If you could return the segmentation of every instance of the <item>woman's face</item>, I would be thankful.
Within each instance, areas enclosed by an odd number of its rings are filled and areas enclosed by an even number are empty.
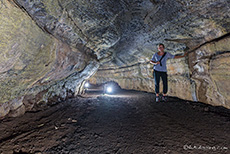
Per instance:
[[[163,52],[164,50],[164,49],[163,45],[159,45],[158,50],[158,51]]]

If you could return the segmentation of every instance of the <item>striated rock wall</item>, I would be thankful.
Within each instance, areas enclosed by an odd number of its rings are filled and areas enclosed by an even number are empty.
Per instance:
[[[9,113],[10,116],[17,116],[22,114],[26,111],[30,110],[37,105],[45,105],[49,102],[56,101],[67,98],[68,96],[73,95],[77,91],[82,82],[95,72],[99,65],[97,61],[95,61],[93,57],[87,53],[71,47],[64,42],[58,40],[38,27],[36,23],[24,12],[11,1],[3,0],[0,3],[1,8],[0,9],[0,34],[1,38],[0,45],[0,91],[0,117],[3,117]]]
[[[196,83],[196,90],[197,96],[199,101],[204,102],[210,104],[224,106],[230,109],[230,99],[229,95],[230,89],[228,85],[230,85],[230,76],[229,72],[230,68],[230,37],[226,36],[213,42],[205,44],[198,49],[193,52],[189,61],[189,64],[191,72],[191,77]]]
[[[139,64],[127,66],[127,67],[114,68],[102,69],[99,68],[97,72],[94,76],[89,79],[90,82],[95,84],[97,83],[101,83],[112,80],[113,81],[117,82],[122,88],[127,89],[132,89],[151,92],[154,92],[155,87],[153,75],[153,68],[152,70],[153,65],[149,64],[143,64],[139,63]],[[180,60],[170,60],[166,63],[171,66],[167,68],[169,69],[168,75],[169,89],[169,95],[176,96],[185,99],[191,100],[195,100],[196,96],[194,92],[195,90],[193,81],[190,79],[189,74],[188,65],[185,64],[185,58],[184,58]],[[161,92],[162,90],[162,84],[161,86]]]
[[[230,67],[229,63],[230,59],[230,37],[227,36],[203,45],[195,50],[196,51],[191,52],[187,58],[171,60],[167,61],[168,69],[168,74],[169,90],[168,94],[172,96],[176,96],[184,99],[198,101],[218,106],[223,106],[230,109],[230,101],[229,94],[230,90],[228,85],[230,85],[230,80],[229,71]],[[112,80],[117,82],[122,88],[129,89],[141,90],[143,91],[154,92],[154,80],[152,74],[152,64],[142,64],[140,63],[136,65],[131,65],[127,67],[100,69],[98,71],[91,79],[90,77],[90,82],[95,83],[101,83]],[[162,90],[162,84],[161,86],[161,92]]]

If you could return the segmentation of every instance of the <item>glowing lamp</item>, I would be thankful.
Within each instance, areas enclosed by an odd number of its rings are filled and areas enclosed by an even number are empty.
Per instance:
[[[112,87],[107,87],[106,92],[108,93],[112,93],[113,89],[112,91]]]
[[[88,82],[86,83],[85,84],[85,88],[88,88],[90,86]]]

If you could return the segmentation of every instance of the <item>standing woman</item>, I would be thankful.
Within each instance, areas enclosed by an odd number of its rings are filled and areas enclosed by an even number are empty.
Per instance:
[[[158,102],[160,101],[159,96],[159,88],[160,78],[162,79],[163,83],[163,95],[162,99],[163,101],[167,101],[168,84],[167,73],[167,68],[166,63],[167,59],[176,59],[185,57],[188,54],[186,53],[182,56],[177,56],[167,52],[164,52],[165,47],[162,43],[157,46],[158,48],[158,52],[154,54],[150,62],[150,63],[155,65],[153,66],[154,72],[153,74],[155,82],[156,102]]]

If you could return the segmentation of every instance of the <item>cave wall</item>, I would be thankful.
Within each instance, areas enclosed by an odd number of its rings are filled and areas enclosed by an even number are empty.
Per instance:
[[[230,59],[230,37],[228,36],[216,40],[210,43],[205,44],[193,52],[189,61],[191,74],[191,78],[195,81],[196,85],[196,93],[199,101],[215,105],[224,106],[230,109],[230,103],[229,90],[230,80],[229,71],[230,67],[229,63]]]
[[[31,110],[36,106],[47,105],[48,102],[51,102],[63,100],[77,93],[82,82],[95,72],[99,65],[92,56],[75,48],[73,48],[66,43],[57,39],[42,29],[24,12],[11,1],[3,0],[0,3],[1,8],[0,11],[1,16],[0,19],[1,24],[0,27],[0,34],[1,38],[0,45],[1,56],[0,69],[0,117],[7,115],[15,117],[23,114],[27,111]]]
[[[167,64],[168,66],[168,77],[169,89],[168,94],[171,96],[176,96],[183,99],[203,102],[209,104],[217,106],[223,106],[230,109],[229,89],[230,81],[229,71],[230,67],[229,63],[230,61],[230,37],[226,35],[226,37],[218,39],[212,42],[203,45],[195,50],[189,54],[187,58],[168,60]],[[147,63],[143,64],[139,63],[140,64],[132,65],[127,67],[115,68],[111,68],[103,69],[99,68],[96,74],[88,80],[92,83],[101,83],[112,80],[118,83],[122,88],[127,89],[132,89],[150,92],[154,92],[154,83],[152,65]],[[162,83],[161,86],[161,93],[162,91]]]
[[[155,87],[153,75],[153,65],[148,63],[143,64],[141,63],[137,63],[139,64],[124,67],[116,68],[109,68],[105,69],[99,68],[97,72],[94,76],[89,79],[90,84],[91,83],[98,84],[111,80],[117,82],[122,88],[127,89],[142,90],[140,91],[154,92]],[[181,98],[183,99],[192,100],[196,100],[195,89],[194,81],[189,77],[189,72],[188,65],[184,62],[187,61],[184,57],[183,59],[176,60],[170,60],[166,63],[171,66],[169,67],[168,68],[168,77],[169,89],[168,94],[172,96],[176,96]],[[164,90],[162,88],[162,84],[161,82],[160,91]]]

